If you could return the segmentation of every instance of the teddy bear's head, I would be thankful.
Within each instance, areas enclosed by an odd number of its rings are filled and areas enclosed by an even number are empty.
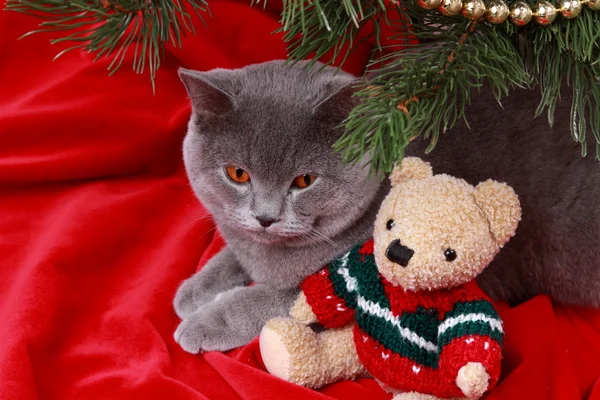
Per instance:
[[[489,180],[474,187],[463,180],[443,174],[433,175],[431,165],[417,158],[407,157],[391,174],[392,189],[382,204],[377,217],[374,233],[374,253],[376,262],[382,275],[393,284],[412,291],[451,288],[468,282],[477,276],[492,260],[499,250],[515,233],[521,214],[519,199],[513,189],[505,184]]]

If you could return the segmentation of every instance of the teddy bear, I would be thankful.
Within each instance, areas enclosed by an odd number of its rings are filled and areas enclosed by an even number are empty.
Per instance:
[[[500,376],[501,346],[504,333],[502,322],[491,301],[474,280],[515,233],[521,217],[519,198],[510,186],[491,180],[473,186],[461,179],[443,174],[433,175],[431,165],[418,158],[406,157],[390,174],[391,188],[377,215],[372,239],[355,247],[304,281],[301,286],[302,291],[287,318],[275,318],[267,322],[260,334],[259,345],[264,364],[270,373],[288,381],[311,388],[318,388],[337,381],[372,376],[397,400],[449,398],[479,398],[496,384]],[[314,322],[324,326],[324,330],[314,329]]]

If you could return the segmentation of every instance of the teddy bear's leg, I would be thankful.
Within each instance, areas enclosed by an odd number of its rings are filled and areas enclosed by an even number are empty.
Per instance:
[[[337,381],[366,376],[366,371],[358,359],[352,332],[352,326],[316,333],[308,326],[295,320],[287,318],[278,318],[268,321],[261,333],[259,341],[263,362],[270,373],[283,379],[310,388],[318,388]]]

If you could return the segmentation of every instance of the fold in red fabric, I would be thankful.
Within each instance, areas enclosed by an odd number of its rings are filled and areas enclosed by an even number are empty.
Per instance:
[[[232,68],[287,56],[281,36],[271,34],[278,26],[280,6],[276,0],[250,8],[247,1],[211,1],[212,17],[198,35],[184,38],[184,50],[168,49],[156,80],[156,96],[152,92],[148,76],[133,74],[129,55],[122,69],[112,77],[107,77],[108,60],[93,61],[93,55],[73,52],[52,63],[53,56],[61,49],[48,45],[49,34],[39,34],[17,42],[19,36],[37,27],[38,19],[0,11],[0,399],[366,399],[389,399],[372,379],[342,382],[314,391],[283,382],[265,372],[256,340],[245,347],[226,353],[186,354],[172,339],[178,320],[172,309],[172,298],[180,282],[194,273],[223,245],[211,220],[190,191],[182,165],[180,149],[190,111],[186,95],[176,73],[178,67],[206,70],[217,67]],[[558,399],[600,398],[600,311],[556,305],[541,295],[519,307],[502,309],[506,332],[502,380],[488,399]],[[364,68],[375,42],[367,40],[351,56],[344,68],[359,74]]]

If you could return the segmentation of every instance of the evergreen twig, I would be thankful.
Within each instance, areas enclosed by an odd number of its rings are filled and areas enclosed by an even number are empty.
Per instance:
[[[133,47],[134,54],[133,69],[138,73],[142,73],[147,65],[153,85],[156,72],[160,66],[164,43],[169,42],[175,46],[181,46],[181,39],[187,32],[195,33],[192,17],[181,0],[7,0],[5,9],[28,14],[45,19],[38,30],[25,34],[21,38],[40,32],[63,32],[64,36],[51,40],[52,44],[67,41],[76,43],[57,55],[55,59],[72,50],[81,49],[96,54],[95,60],[105,57],[113,57],[108,67],[109,73],[113,74],[122,64],[127,52]],[[186,0],[195,14],[203,21],[201,13],[208,10],[206,0]]]
[[[596,28],[600,22],[600,13],[584,9],[580,16],[572,20],[558,19],[550,26],[540,26],[533,23],[518,29],[508,22],[500,26],[494,26],[482,20],[474,23],[460,16],[445,16],[437,11],[426,11],[409,0],[388,9],[380,6],[373,14],[360,13],[360,8],[337,5],[337,18],[328,19],[326,25],[319,19],[315,8],[309,18],[300,19],[291,7],[283,8],[292,58],[298,59],[322,48],[325,42],[330,50],[347,41],[346,33],[352,30],[350,15],[361,16],[357,21],[359,27],[376,17],[376,23],[401,24],[395,28],[405,40],[406,26],[401,21],[412,20],[411,32],[420,44],[403,43],[406,48],[371,62],[371,70],[378,75],[364,83],[357,94],[363,100],[343,123],[345,133],[335,146],[351,163],[370,153],[371,167],[376,171],[390,172],[395,162],[402,158],[404,149],[412,138],[422,135],[430,140],[428,151],[433,150],[441,133],[453,127],[458,119],[466,120],[465,109],[474,93],[487,84],[499,101],[515,87],[540,87],[542,100],[537,111],[537,116],[546,108],[551,125],[562,82],[566,80],[573,89],[573,100],[571,116],[571,134],[582,146],[582,154],[586,155],[586,121],[590,122],[591,131],[597,143],[596,157],[600,158],[600,33]],[[314,43],[310,38],[331,38],[321,43]]]
[[[341,0],[337,1],[323,0],[283,0],[283,8],[281,21],[282,27],[280,31],[284,31],[284,40],[290,43],[288,48],[290,60],[302,60],[310,57],[313,61],[310,66],[328,52],[332,51],[331,63],[336,61],[340,56],[342,64],[357,44],[356,39],[360,30],[368,23],[373,23],[373,34],[379,48],[379,30],[382,19],[385,15],[385,3],[381,0]],[[368,36],[360,40],[368,40]]]
[[[483,19],[476,22],[468,21],[461,16],[446,16],[436,11],[425,11],[412,0],[391,0],[391,7],[383,0],[283,0],[281,28],[288,43],[289,59],[293,62],[310,57],[315,60],[328,53],[341,66],[358,43],[359,31],[368,24],[372,34],[360,40],[375,39],[377,50],[381,50],[382,24],[389,24],[396,30],[404,48],[377,59],[372,55],[369,70],[378,73],[363,84],[357,94],[362,100],[344,122],[345,133],[335,146],[350,161],[355,161],[370,153],[372,169],[389,173],[412,138],[422,135],[430,141],[429,152],[433,149],[440,135],[461,119],[466,121],[465,108],[471,102],[471,96],[486,84],[499,101],[515,87],[539,87],[542,97],[536,115],[547,112],[549,124],[553,125],[554,111],[565,80],[573,91],[570,126],[573,138],[580,143],[583,156],[587,153],[588,125],[596,144],[596,157],[600,158],[600,32],[600,12],[585,9],[572,21],[559,17],[548,27],[532,23],[518,29],[508,22],[494,27]],[[113,57],[108,68],[111,74],[120,67],[127,52],[133,48],[133,69],[140,74],[148,66],[152,81],[161,62],[165,42],[181,47],[181,36],[194,31],[193,19],[182,1],[188,1],[191,9],[202,20],[202,13],[208,10],[207,0],[7,0],[6,9],[44,18],[39,30],[25,35],[43,31],[63,32],[53,43],[68,41],[76,43],[57,56],[76,48],[96,53],[96,58]],[[417,42],[408,41],[407,30]],[[536,0],[526,0],[532,7]],[[253,5],[261,0],[250,0]]]

